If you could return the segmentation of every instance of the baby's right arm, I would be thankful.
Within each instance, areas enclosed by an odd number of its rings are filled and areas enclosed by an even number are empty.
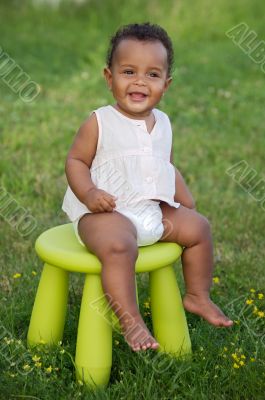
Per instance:
[[[96,153],[98,137],[98,126],[95,114],[93,113],[81,126],[68,153],[65,166],[65,171],[69,185],[78,199],[88,207],[90,211],[95,212],[113,211],[116,206],[115,201],[116,198],[103,190],[97,188],[91,179],[90,170],[91,165]]]

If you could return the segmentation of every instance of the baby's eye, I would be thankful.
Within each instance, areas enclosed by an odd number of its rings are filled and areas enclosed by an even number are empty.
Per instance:
[[[151,77],[159,77],[159,74],[155,72],[150,72],[149,75]]]
[[[133,73],[133,71],[131,70],[124,70],[123,73],[127,75],[132,75]]]

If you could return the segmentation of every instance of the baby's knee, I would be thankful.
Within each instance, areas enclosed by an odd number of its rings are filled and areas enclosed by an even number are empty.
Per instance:
[[[202,238],[207,237],[209,237],[211,234],[211,227],[209,221],[206,217],[201,214],[198,213],[198,219],[197,223],[198,229],[198,233]]]
[[[105,256],[109,258],[109,257],[121,255],[126,255],[131,258],[135,260],[137,259],[138,255],[138,248],[136,239],[132,237],[120,237],[118,238],[112,238],[109,242],[107,246],[105,248]]]

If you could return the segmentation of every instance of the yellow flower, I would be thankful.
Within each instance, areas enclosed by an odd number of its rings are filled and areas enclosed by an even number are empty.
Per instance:
[[[240,357],[242,359],[246,359],[246,356],[242,354]]]
[[[260,299],[260,300],[264,298],[264,297],[263,293],[258,293],[258,299]]]
[[[253,303],[253,299],[247,299],[246,302],[246,304],[251,305]]]
[[[52,366],[51,365],[45,369],[46,373],[51,373],[52,371]]]
[[[243,366],[245,365],[244,361],[241,360],[239,363],[242,367]]]
[[[253,314],[257,314],[258,312],[258,308],[255,306],[254,305]]]
[[[236,353],[232,353],[231,356],[237,363],[238,361],[239,363],[240,359]]]
[[[38,368],[41,368],[42,363],[40,362],[35,362],[35,366]]]
[[[14,279],[20,278],[22,275],[21,273],[15,273],[13,276]]]
[[[251,362],[255,362],[255,358],[253,357],[251,357],[250,360]]]
[[[7,337],[4,337],[4,339],[5,343],[9,345],[10,344],[14,342],[14,339],[10,338],[12,339],[8,339]]]
[[[250,291],[251,293],[255,293],[257,291],[255,289],[251,288]]]
[[[150,307],[150,306],[149,302],[144,302],[144,307],[149,309]]]
[[[32,272],[33,277],[34,276],[38,275],[37,274],[37,273],[34,269]]]
[[[235,364],[234,362],[233,367],[236,369],[240,368],[240,367],[236,362]]]
[[[220,281],[219,277],[213,277],[213,282],[217,284],[221,283],[220,282]]]
[[[263,318],[265,314],[263,311],[258,311],[258,313],[257,313],[259,317]]]
[[[32,358],[32,359],[34,362],[38,362],[40,359],[41,358],[36,355],[35,354]]]
[[[30,366],[27,364],[26,363],[23,367],[24,370],[26,371],[30,369]]]

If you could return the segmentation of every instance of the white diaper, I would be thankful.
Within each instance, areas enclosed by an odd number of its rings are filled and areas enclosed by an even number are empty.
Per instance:
[[[162,236],[164,231],[164,227],[162,221],[163,215],[158,201],[150,200],[142,200],[141,202],[128,206],[121,203],[115,209],[115,211],[119,212],[125,216],[133,223],[136,228],[137,232],[137,246],[145,246],[150,245],[158,241]],[[79,242],[84,246],[84,244],[81,239],[78,232],[78,225],[79,221],[84,214],[73,222],[74,231]]]

